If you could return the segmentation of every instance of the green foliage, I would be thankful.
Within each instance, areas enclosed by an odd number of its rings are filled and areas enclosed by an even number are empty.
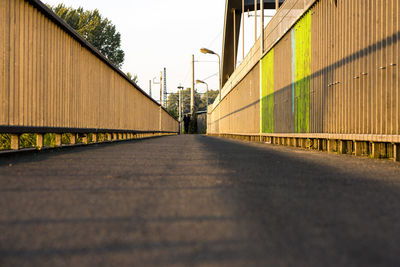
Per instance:
[[[19,148],[32,148],[36,147],[37,134],[31,133],[21,134],[19,137]],[[11,138],[9,134],[0,134],[0,150],[6,150],[11,149]],[[44,134],[44,147],[56,147],[56,134],[50,133]],[[65,133],[67,134],[62,134],[62,144],[70,144],[72,135],[69,133]],[[107,140],[107,134],[97,134],[97,141],[100,142]],[[82,135],[76,135],[76,143],[83,143]],[[87,136],[89,142],[93,140],[94,134],[88,134]]]
[[[171,93],[173,94],[169,94],[168,98],[167,109],[169,113],[177,119],[178,119],[179,112],[178,114],[179,93]],[[201,95],[195,91],[194,108],[196,110],[202,111],[206,110],[207,101],[207,97],[206,94]],[[187,88],[182,91],[183,97],[182,95],[183,103],[183,114],[187,114],[190,113],[190,88]],[[218,90],[209,90],[208,97],[209,105],[213,103],[218,94]]]
[[[208,93],[208,104],[211,105],[214,101],[215,99],[218,95],[219,91],[217,90],[209,90]],[[207,103],[207,94],[204,94],[201,99],[201,100],[199,104],[198,110],[203,111],[203,110],[206,111]]]
[[[116,27],[107,18],[103,18],[97,9],[91,11],[85,10],[81,7],[75,9],[71,7],[67,7],[63,4],[59,4],[58,6],[49,6],[53,11],[76,31],[85,39],[102,53],[107,58],[120,69],[123,63],[125,54],[121,47],[121,36],[119,32],[117,32]]]
[[[11,145],[11,139],[9,134],[0,134],[0,150],[9,149],[10,149]]]
[[[67,133],[69,134],[63,134],[62,137],[62,143],[65,144],[69,144],[71,140],[71,134]]]
[[[132,75],[130,72],[126,72],[128,73],[126,74],[130,80],[131,80],[135,83],[137,84],[138,82],[138,78],[137,74]]]
[[[108,135],[99,133],[98,135],[97,133],[97,138],[98,142],[102,142],[107,141],[107,136]]]
[[[28,148],[35,147],[36,143],[36,134],[29,133],[31,134],[24,134],[20,135],[19,142],[19,146],[22,148]],[[9,134],[0,134],[0,150],[6,150],[11,149],[11,138]]]
[[[176,119],[178,119],[179,115],[178,107],[179,99],[179,95],[175,93],[171,93],[173,94],[169,94],[167,104],[167,110],[171,115],[172,116]]]
[[[35,147],[36,143],[36,134],[28,133],[30,134],[24,134],[20,135],[19,140],[19,146],[22,148],[28,148]]]
[[[55,134],[49,133],[44,135],[44,144],[42,144],[46,147],[55,147],[56,145],[56,138]]]

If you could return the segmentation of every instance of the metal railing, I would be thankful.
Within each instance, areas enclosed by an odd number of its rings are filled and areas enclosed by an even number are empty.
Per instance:
[[[141,134],[169,134],[178,132],[178,122],[169,113],[150,97],[116,67],[42,3],[37,0],[2,0],[0,6],[0,133],[12,134],[14,141],[21,133],[37,133],[39,137],[46,133],[60,134],[65,133],[80,134],[99,133],[122,134],[121,138]]]

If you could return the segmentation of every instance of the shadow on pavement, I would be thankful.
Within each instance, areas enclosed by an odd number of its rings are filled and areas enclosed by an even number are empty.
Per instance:
[[[262,144],[252,145],[241,142],[218,138],[197,138],[207,150],[212,151],[220,168],[229,169],[235,174],[228,177],[237,187],[243,188],[239,191],[229,191],[230,196],[236,207],[237,217],[247,217],[249,235],[265,253],[265,258],[279,266],[400,266],[400,186],[400,170],[397,164],[389,164],[363,159],[305,152],[295,149],[266,146]],[[336,163],[339,168],[332,168]]]
[[[20,187],[5,187],[0,189],[3,206],[8,201],[12,216],[4,217],[5,209],[0,213],[0,265],[57,266],[61,265],[96,266],[168,265],[245,266],[400,266],[400,209],[399,166],[368,160],[261,145],[199,136],[172,137],[166,142],[160,140],[150,144],[164,153],[155,158],[150,151],[144,156],[142,150],[148,147],[125,146],[127,151],[122,151],[123,143],[119,144],[78,148],[64,152],[79,159],[91,151],[107,150],[114,159],[107,158],[102,167],[106,169],[116,168],[120,179],[109,180],[98,177],[69,183],[69,177],[54,183],[55,175],[37,186],[21,183]],[[46,160],[55,153],[38,154],[38,161]],[[34,162],[34,156],[25,156],[17,162]],[[148,162],[148,154],[154,158],[150,165],[141,165],[141,160]],[[189,157],[178,166],[175,157]],[[159,172],[153,169],[158,164],[165,166]],[[37,214],[27,208],[31,202]],[[13,209],[22,211],[22,215],[14,215]],[[103,174],[88,170],[86,175]],[[133,159],[125,159],[129,152]],[[143,167],[150,169],[144,173]],[[32,242],[32,247],[24,244]]]

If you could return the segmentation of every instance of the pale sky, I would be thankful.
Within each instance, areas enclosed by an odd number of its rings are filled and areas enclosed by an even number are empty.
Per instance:
[[[156,77],[159,82],[160,71],[167,67],[167,86],[168,92],[176,92],[179,85],[186,87],[191,87],[191,55],[195,54],[195,61],[208,61],[195,63],[195,79],[205,80],[209,85],[209,89],[218,89],[218,65],[216,56],[200,54],[199,49],[205,47],[212,50],[221,55],[225,6],[225,0],[129,0],[41,0],[45,3],[56,5],[60,3],[76,8],[81,6],[85,9],[93,10],[97,8],[101,14],[111,20],[121,34],[122,49],[125,53],[125,60],[121,70],[138,75],[138,84],[144,91],[149,92],[149,81]],[[246,18],[246,50],[250,49],[254,41],[254,18]],[[152,98],[159,100],[159,85],[152,84]],[[196,87],[200,93],[205,91],[205,85],[197,85]],[[241,61],[242,52],[239,52],[238,61]]]

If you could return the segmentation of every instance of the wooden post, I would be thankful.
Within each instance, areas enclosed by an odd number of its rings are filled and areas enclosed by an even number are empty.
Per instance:
[[[84,144],[88,144],[88,138],[87,134],[83,134],[82,137],[82,143]]]
[[[400,145],[399,143],[395,143],[394,145],[393,143],[393,151],[394,161],[400,161]]]
[[[337,140],[328,139],[330,140],[327,141],[327,148],[328,152],[336,152],[337,146]]]
[[[75,145],[76,143],[76,134],[72,133],[70,135],[70,143],[71,145]]]
[[[57,146],[61,146],[62,144],[62,134],[55,134],[55,139],[56,137],[55,144]]]
[[[11,142],[11,149],[14,150],[19,150],[20,146],[19,148],[19,134],[10,134]]]
[[[92,143],[97,143],[98,139],[97,135],[98,134],[94,133],[92,135]]]
[[[290,146],[295,147],[296,146],[296,142],[295,138],[290,138]]]
[[[112,141],[112,134],[108,133],[106,134],[107,138],[107,141]]]
[[[356,141],[354,141],[355,147],[355,155],[358,156],[362,156],[363,153],[362,142]]]
[[[36,149],[41,150],[43,148],[44,144],[44,135],[42,134],[37,134],[36,137]]]

